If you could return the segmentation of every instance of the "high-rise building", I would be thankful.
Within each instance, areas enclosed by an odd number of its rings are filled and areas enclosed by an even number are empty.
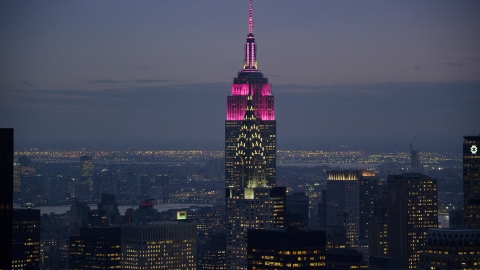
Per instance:
[[[13,224],[12,243],[13,253],[10,267],[4,269],[14,269],[31,270],[40,269],[40,210],[34,209],[13,209]]]
[[[273,103],[274,101],[268,79],[264,78],[257,65],[255,40],[253,33],[252,3],[250,0],[249,19],[249,33],[247,37],[244,66],[232,85],[232,95],[227,98],[227,117],[225,129],[226,209],[227,218],[226,227],[226,263],[227,269],[247,269],[247,257],[248,229],[266,229],[274,227],[274,200],[271,196],[271,188],[275,186],[276,160],[276,126]]]
[[[241,187],[241,183],[236,180],[234,174],[237,149],[237,141],[241,126],[243,122],[247,107],[248,97],[251,95],[252,108],[257,122],[260,136],[264,149],[265,169],[265,175],[268,186],[275,186],[276,166],[276,124],[274,112],[274,97],[272,94],[271,86],[268,82],[268,78],[264,77],[262,72],[258,69],[255,38],[253,32],[252,6],[250,2],[249,19],[249,31],[245,46],[245,56],[243,68],[234,79],[231,88],[231,95],[227,97],[227,118],[225,122],[225,179],[227,187]]]
[[[359,182],[359,240],[361,243],[368,241],[369,233],[369,224],[372,218],[373,212],[373,206],[378,194],[377,192],[378,182],[378,176],[372,171],[364,170],[360,170],[356,173],[358,174]]]
[[[426,245],[422,254],[421,255],[421,269],[448,269],[452,270],[475,269],[480,269],[480,229],[469,229],[463,228],[445,229],[435,228],[433,229],[429,229],[426,238]]]
[[[318,231],[296,230],[293,226],[286,229],[254,230],[248,230],[248,269],[256,270],[265,269],[325,269],[326,259],[326,244],[325,231]]]
[[[2,237],[6,242],[0,245],[0,269],[10,269],[12,265],[12,247],[11,243],[12,235],[13,199],[13,191],[14,187],[13,183],[14,175],[14,130],[11,128],[0,128],[0,221],[0,230],[2,233]]]
[[[93,178],[94,164],[93,159],[89,156],[80,156],[80,179],[79,183],[75,187],[75,193],[77,200],[84,201],[89,201],[92,199],[94,188]]]
[[[358,244],[359,210],[359,186],[358,173],[355,171],[327,171],[327,205],[326,210],[327,226],[345,226],[347,229],[348,247],[353,248],[357,248]]]
[[[69,269],[72,270],[100,269],[120,269],[121,250],[120,227],[115,227],[93,228],[81,227],[79,236],[70,237],[69,248]]]
[[[406,173],[401,175],[389,175],[387,182],[386,196],[387,226],[388,256],[400,257],[402,261],[403,267],[414,268],[418,268],[420,261],[420,254],[424,249],[426,236],[429,228],[438,228],[437,184],[437,180],[422,174],[416,173]]]
[[[121,227],[121,231],[122,269],[177,269],[192,270],[196,269],[197,259],[196,261],[197,249],[196,239],[197,235],[195,224],[191,223],[171,221],[164,221],[162,222],[154,222],[144,225],[125,225]]]
[[[287,215],[287,226],[296,225],[294,221],[290,217],[294,214],[299,214],[301,219],[301,223],[297,225],[299,225],[302,227],[309,227],[309,197],[303,192],[294,192],[293,194],[286,196],[287,198],[286,217]]]
[[[463,180],[464,202],[464,225],[471,228],[480,228],[480,136],[464,136],[463,149]]]

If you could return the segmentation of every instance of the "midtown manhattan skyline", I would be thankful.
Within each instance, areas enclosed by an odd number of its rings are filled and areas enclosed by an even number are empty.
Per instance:
[[[0,3],[1,62],[0,67],[0,126],[15,128],[16,142],[35,141],[71,141],[174,142],[212,142],[221,149],[225,111],[224,98],[230,93],[231,75],[241,70],[243,51],[242,45],[246,32],[244,9],[248,2],[196,1],[168,2],[117,3],[38,2],[29,1]],[[398,139],[408,150],[408,143],[416,136],[419,149],[437,146],[447,141],[451,144],[439,147],[454,148],[462,139],[462,135],[477,133],[480,127],[480,36],[480,4],[474,1],[405,3],[399,2],[316,2],[254,1],[256,42],[259,46],[258,66],[272,82],[277,101],[278,145],[285,148],[292,140],[314,145],[318,141],[340,144],[381,143],[386,147],[398,147]]]

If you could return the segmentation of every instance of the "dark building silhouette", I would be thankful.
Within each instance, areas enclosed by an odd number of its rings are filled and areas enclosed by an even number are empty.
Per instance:
[[[133,172],[126,172],[121,174],[118,184],[118,193],[119,201],[122,202],[131,202],[135,201],[136,195],[135,197],[136,191],[136,174]]]
[[[10,269],[12,265],[12,247],[11,243],[12,235],[13,200],[13,190],[14,168],[14,130],[10,128],[0,128],[0,218],[3,222],[0,222],[0,230],[2,233],[2,237],[7,244],[0,245],[0,269]]]
[[[287,215],[287,226],[296,225],[303,227],[309,227],[309,197],[303,192],[295,192],[291,195],[287,195],[287,205],[286,209]]]
[[[206,248],[202,249],[199,253],[198,259],[197,270],[225,270],[226,268],[225,248],[226,244],[226,234],[217,234],[215,235],[211,235],[209,244]]]
[[[92,228],[84,227],[80,229],[80,236],[70,237],[69,252],[69,270],[75,270],[100,269],[120,269],[121,257],[121,231],[120,227]]]
[[[449,228],[461,227],[464,226],[464,216],[463,209],[454,209],[450,211],[449,212]]]
[[[318,226],[322,227],[327,226],[326,217],[327,198],[327,190],[321,190],[321,201],[322,202],[318,203]]]
[[[158,188],[161,192],[156,197],[158,201],[164,204],[167,204],[170,198],[169,185],[170,187],[170,177],[167,175],[156,175],[155,178],[155,183]]]
[[[464,211],[464,225],[473,228],[480,228],[480,136],[464,136],[463,149],[463,171]]]
[[[326,257],[326,239],[324,231],[316,231],[298,230],[290,227],[286,229],[254,230],[248,230],[248,269],[256,270],[265,269],[325,269]]]
[[[120,213],[118,207],[118,202],[117,204],[115,195],[111,194],[102,194],[100,203],[98,203],[98,205],[97,209],[100,210],[104,210],[108,220],[108,225],[119,225],[120,219]]]
[[[333,250],[328,250],[326,253],[326,270],[331,270],[352,269],[368,269],[368,262],[363,260],[363,254],[357,250],[343,249],[337,249]]]
[[[33,270],[40,269],[40,210],[32,209],[13,209],[13,222],[12,243],[13,253],[11,261],[11,265],[12,269],[18,269]]]

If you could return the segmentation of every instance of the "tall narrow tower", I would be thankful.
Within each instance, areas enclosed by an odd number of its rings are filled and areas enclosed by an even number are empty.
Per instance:
[[[480,136],[464,136],[463,151],[463,180],[464,202],[464,225],[471,228],[480,228],[480,149]]]
[[[245,58],[244,65],[231,87],[232,94],[227,98],[227,117],[225,129],[226,195],[227,230],[226,243],[226,263],[227,269],[247,269],[247,229],[266,229],[274,227],[274,216],[273,201],[270,195],[270,188],[275,187],[276,137],[275,139],[276,127],[273,108],[273,97],[271,93],[271,87],[257,67],[255,40],[253,34],[252,1],[250,1],[249,18],[249,31],[245,48]]]
[[[275,187],[276,163],[276,124],[274,112],[274,100],[268,78],[264,77],[258,68],[256,52],[256,45],[253,32],[252,4],[250,0],[249,17],[249,31],[245,46],[245,56],[243,69],[238,72],[238,76],[234,78],[231,87],[231,95],[227,97],[227,112],[225,124],[225,166],[226,172],[225,179],[227,188],[242,186],[234,180],[234,165],[236,154],[236,149],[239,131],[245,115],[249,90],[251,90],[253,109],[259,128],[260,135],[263,140],[265,163],[265,174],[268,186]]]

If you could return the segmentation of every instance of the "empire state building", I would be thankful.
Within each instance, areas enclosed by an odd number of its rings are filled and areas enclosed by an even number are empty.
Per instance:
[[[236,154],[236,149],[239,131],[246,112],[248,95],[250,90],[252,96],[253,110],[259,126],[261,136],[263,140],[265,163],[265,174],[268,186],[274,187],[276,182],[276,123],[274,111],[274,96],[272,95],[271,84],[268,83],[268,78],[264,77],[262,73],[258,68],[255,38],[252,32],[253,30],[252,5],[250,0],[249,19],[249,31],[245,46],[245,55],[243,69],[238,72],[238,76],[234,78],[231,87],[231,95],[227,97],[227,112],[225,124],[225,166],[226,172],[225,179],[227,188],[233,187],[237,188],[241,186],[239,182],[234,180],[234,166]]]
[[[226,263],[227,269],[247,269],[247,259],[248,229],[269,229],[275,226],[276,214],[274,210],[275,198],[274,194],[276,166],[276,123],[274,113],[274,98],[271,92],[271,86],[258,68],[256,54],[256,45],[253,33],[252,2],[250,0],[249,17],[249,30],[245,46],[245,57],[243,68],[234,79],[231,88],[231,94],[227,99],[227,116],[225,128],[226,210],[227,215],[226,232]]]

